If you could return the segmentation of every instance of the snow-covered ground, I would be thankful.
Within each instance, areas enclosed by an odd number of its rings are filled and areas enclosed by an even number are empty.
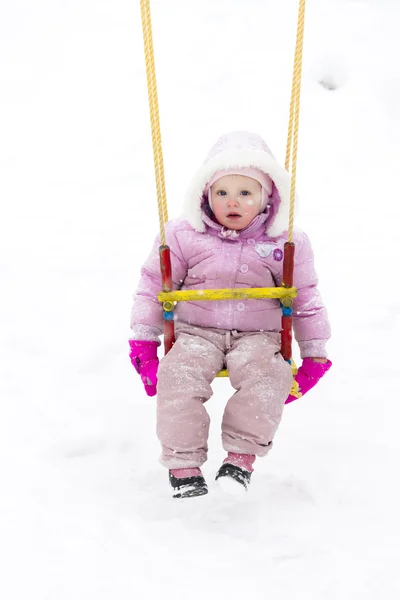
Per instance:
[[[185,502],[171,500],[155,434],[155,400],[147,397],[128,360],[129,311],[141,264],[158,229],[141,31],[139,2],[112,0],[4,0],[0,8],[0,324],[1,328],[0,509],[0,596],[6,600],[120,600],[147,598],[315,600],[393,600],[399,597],[400,533],[398,475],[399,372],[397,343],[400,326],[400,302],[393,289],[397,272],[399,207],[397,186],[400,140],[399,1],[308,0],[299,157],[298,186],[301,202],[297,224],[308,231],[315,250],[321,290],[332,321],[333,337],[329,347],[334,369],[306,398],[288,406],[271,455],[257,463],[251,491],[242,502],[223,495],[213,486],[213,476],[223,457],[218,426],[229,388],[227,381],[215,381],[215,395],[208,406],[212,419],[209,460],[204,471],[210,483],[209,496]],[[262,134],[282,161],[284,156],[298,0],[152,0],[152,9],[170,217],[178,216],[187,182],[219,134],[234,129],[248,129]]]

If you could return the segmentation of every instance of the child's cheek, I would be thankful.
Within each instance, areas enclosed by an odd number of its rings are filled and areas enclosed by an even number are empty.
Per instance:
[[[246,198],[244,206],[247,209],[251,210],[254,209],[255,203],[254,199],[252,198],[251,198],[247,200]]]

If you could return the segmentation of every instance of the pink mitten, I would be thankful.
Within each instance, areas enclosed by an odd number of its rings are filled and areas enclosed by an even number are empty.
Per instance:
[[[130,353],[129,355],[132,363],[136,370],[140,375],[148,396],[154,396],[157,392],[157,373],[159,361],[157,357],[157,352],[158,342],[154,341],[149,341],[129,340],[130,349]]]
[[[318,381],[322,378],[332,365],[332,363],[329,359],[327,363],[322,363],[313,361],[312,358],[304,358],[298,372],[295,376],[295,379],[299,386],[299,391],[301,392],[302,396],[316,385]],[[286,401],[286,404],[291,402],[297,399],[294,395],[289,395]]]

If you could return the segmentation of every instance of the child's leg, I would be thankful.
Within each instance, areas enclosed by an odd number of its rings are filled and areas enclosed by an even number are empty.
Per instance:
[[[158,373],[157,424],[157,434],[162,446],[161,463],[169,469],[176,469],[198,467],[204,463],[207,457],[207,444],[209,429],[209,416],[203,404],[212,396],[211,383],[218,371],[222,368],[224,360],[224,335],[211,332],[205,329],[185,327],[179,330],[176,342],[168,354],[161,360]],[[191,330],[197,335],[191,335]]]
[[[272,441],[281,419],[285,401],[290,391],[293,379],[290,366],[282,357],[280,353],[280,335],[273,333],[259,333],[240,336],[233,340],[231,348],[227,355],[226,360],[232,386],[237,390],[227,403],[223,417],[222,430],[223,449],[234,453],[253,454],[259,456],[265,456],[272,446]]]

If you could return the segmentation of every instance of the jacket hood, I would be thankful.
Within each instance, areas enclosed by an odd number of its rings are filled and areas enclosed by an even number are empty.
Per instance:
[[[273,237],[278,237],[288,229],[290,202],[290,176],[283,166],[278,163],[266,143],[259,135],[248,132],[238,131],[223,135],[212,148],[204,163],[196,173],[193,178],[186,193],[183,216],[198,232],[206,232],[206,225],[203,219],[203,205],[206,201],[205,192],[208,183],[217,172],[222,170],[248,167],[258,169],[268,175],[273,181],[272,193],[269,199],[268,214],[265,231]]]

